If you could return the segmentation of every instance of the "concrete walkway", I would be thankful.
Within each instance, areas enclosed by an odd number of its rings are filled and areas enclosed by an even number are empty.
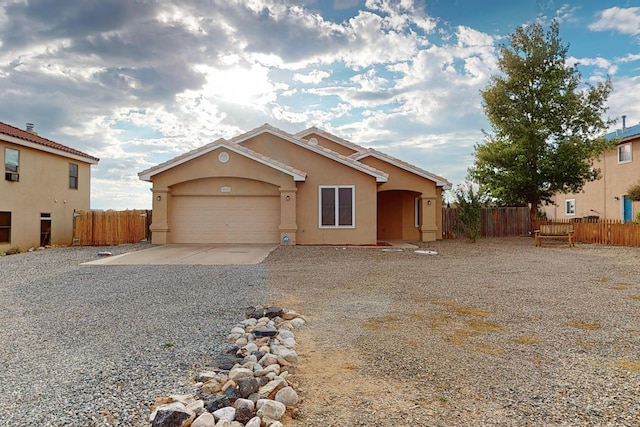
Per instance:
[[[279,245],[275,244],[169,244],[156,246],[150,248],[115,256],[105,256],[97,260],[88,262],[82,265],[222,265],[259,264]]]

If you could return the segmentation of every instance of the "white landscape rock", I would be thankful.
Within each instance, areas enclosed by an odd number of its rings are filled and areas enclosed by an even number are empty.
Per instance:
[[[213,412],[213,416],[218,420],[222,420],[233,421],[235,418],[236,409],[232,407],[224,407]]]
[[[233,328],[227,338],[234,345],[228,354],[218,356],[213,367],[205,369],[195,376],[195,386],[199,391],[195,395],[173,395],[155,400],[159,405],[149,417],[152,426],[161,427],[276,427],[284,427],[280,421],[288,408],[294,408],[299,402],[298,394],[288,381],[295,381],[295,365],[300,361],[295,349],[296,341],[292,330],[305,324],[305,320],[296,312],[269,306],[258,306],[247,310],[247,318]]]
[[[297,405],[298,401],[298,396],[296,391],[292,387],[288,386],[279,390],[276,394],[274,400],[284,404],[286,406],[293,406]]]
[[[213,427],[216,425],[216,421],[214,416],[211,413],[207,412],[203,412],[199,417],[195,419],[191,426],[192,427]]]
[[[285,405],[283,403],[268,399],[260,399],[257,404],[258,408],[257,415],[267,421],[267,423],[271,420],[276,421],[280,420],[285,413],[286,409]]]

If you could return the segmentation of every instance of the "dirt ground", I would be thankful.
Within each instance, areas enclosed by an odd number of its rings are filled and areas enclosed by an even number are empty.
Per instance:
[[[290,247],[277,249],[265,262],[270,269],[271,303],[297,310],[307,316],[308,324],[296,333],[300,361],[294,381],[302,402],[284,421],[287,426],[451,426],[500,425],[640,425],[640,257],[640,249],[585,245],[549,244],[537,249],[530,238],[484,239],[473,245],[460,240],[421,244],[437,255],[416,255],[411,249],[393,253],[379,248],[327,247]]]

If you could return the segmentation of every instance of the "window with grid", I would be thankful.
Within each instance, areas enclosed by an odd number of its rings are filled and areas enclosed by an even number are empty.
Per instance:
[[[69,188],[74,189],[78,189],[78,165],[76,164],[70,163],[69,166]]]
[[[630,143],[626,143],[628,144],[623,144],[619,145],[617,149],[618,153],[618,163],[627,163],[632,161],[632,144]]]
[[[320,200],[320,222],[319,226],[322,228],[353,228],[355,223],[355,190],[354,186],[320,186],[320,190],[319,194]]]

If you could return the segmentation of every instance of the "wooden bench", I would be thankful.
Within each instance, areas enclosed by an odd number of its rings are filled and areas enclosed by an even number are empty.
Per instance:
[[[542,224],[539,230],[535,230],[534,232],[535,246],[541,246],[542,239],[567,239],[570,247],[574,247],[574,227],[570,224]]]

